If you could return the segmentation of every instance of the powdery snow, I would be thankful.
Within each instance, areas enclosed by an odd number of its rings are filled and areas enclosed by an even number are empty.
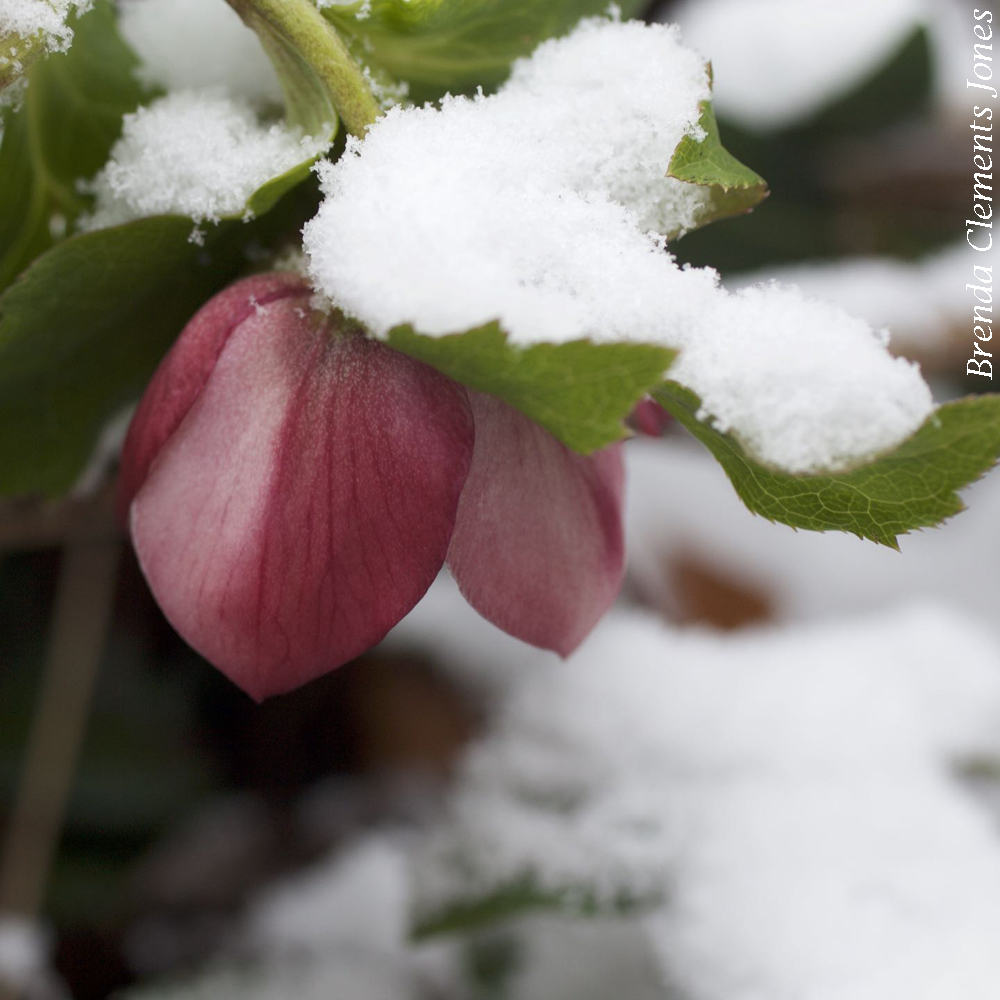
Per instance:
[[[51,997],[59,1000],[64,994],[60,984],[52,972],[49,962],[51,950],[51,935],[37,923],[12,913],[0,913],[0,993],[31,997]]]
[[[888,334],[874,332],[865,321],[853,317],[836,306],[808,297],[793,286],[771,284],[745,289],[732,295],[720,292],[697,328],[698,339],[683,338],[681,354],[669,375],[699,394],[705,415],[721,430],[733,430],[750,452],[775,465],[791,471],[844,468],[859,457],[872,455],[908,437],[932,411],[931,393],[913,363],[887,355]]]
[[[0,36],[14,34],[26,39],[38,37],[48,51],[67,51],[71,44],[74,33],[66,21],[72,13],[83,14],[92,7],[93,0],[4,0],[0,7]],[[15,68],[19,68],[14,54]]]
[[[664,17],[679,23],[685,42],[713,61],[716,107],[721,115],[762,131],[787,127],[808,118],[873,76],[925,20],[925,0],[844,0],[835,4],[808,3],[801,0],[686,0],[666,8]]]
[[[209,967],[184,983],[127,992],[128,1000],[254,1000],[406,1000],[455,995],[451,985],[458,972],[456,959],[450,948],[435,943],[417,948],[408,942],[410,895],[408,860],[410,837],[401,831],[374,832],[295,874],[264,887],[250,903],[241,927]]]
[[[619,916],[612,918],[588,917],[585,921],[541,915],[522,920],[518,928],[516,964],[504,993],[505,1000],[683,1000],[674,993],[665,989],[655,955],[640,921]]]
[[[662,900],[645,921],[667,979],[694,1000],[955,1000],[993,1000],[1000,971],[1000,839],[990,817],[949,769],[954,760],[1000,750],[1000,652],[996,640],[969,618],[932,605],[917,605],[882,617],[729,637],[671,630],[645,615],[613,612],[581,650],[567,662],[527,650],[498,727],[471,755],[460,783],[450,827],[439,832],[419,867],[425,906],[467,897],[530,874],[544,889],[586,891],[609,902],[621,893]]]
[[[11,985],[16,983],[23,986],[44,964],[46,947],[41,934],[37,926],[26,920],[5,915],[0,921],[0,981]]]
[[[973,281],[968,248],[964,243],[915,262],[886,258],[850,258],[829,262],[794,265],[734,277],[728,284],[735,288],[774,281],[793,284],[809,295],[833,303],[862,318],[876,328],[885,328],[891,332],[891,347],[901,354],[933,355],[946,351],[951,344],[954,327],[965,322],[970,310],[971,293],[964,286]]]
[[[179,91],[159,99],[124,118],[122,135],[112,148],[109,160],[91,183],[98,200],[94,213],[86,222],[86,228],[95,229],[150,215],[177,213],[203,223],[242,213],[249,196],[266,181],[319,154],[328,146],[328,139],[304,137],[282,124],[262,125],[248,102],[209,92]]]
[[[393,109],[337,162],[319,168],[327,199],[303,233],[314,285],[338,306],[366,323],[377,336],[406,321],[427,335],[457,332],[497,319],[516,343],[555,342],[579,338],[665,343],[683,352],[672,374],[700,395],[706,414],[737,435],[762,460],[795,472],[841,468],[894,446],[919,426],[933,405],[916,367],[887,355],[882,336],[836,308],[809,301],[793,289],[769,287],[732,296],[720,289],[715,271],[679,268],[657,235],[691,226],[705,196],[702,189],[664,178],[673,150],[684,135],[698,135],[698,105],[708,94],[702,59],[682,47],[673,28],[594,19],[517,64],[510,81],[493,97],[447,99],[441,108]]]
[[[211,87],[224,88],[229,95],[262,105],[281,105],[282,93],[276,73],[254,32],[246,26],[225,0],[122,0],[119,12],[119,25],[123,36],[142,61],[138,74],[144,83],[168,90],[197,89]]]
[[[374,835],[352,846],[345,854],[337,855],[311,867],[293,877],[265,888],[251,904],[244,929],[245,949],[250,953],[289,956],[309,952],[319,955],[336,948],[381,953],[385,959],[402,955],[407,938],[410,900],[407,858],[401,838]]]

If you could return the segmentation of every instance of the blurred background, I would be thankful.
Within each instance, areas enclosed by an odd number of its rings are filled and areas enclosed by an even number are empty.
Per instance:
[[[628,579],[618,610],[566,666],[500,635],[476,619],[445,579],[380,648],[304,689],[257,706],[183,644],[161,616],[110,513],[115,448],[104,449],[77,495],[54,508],[25,500],[0,507],[0,898],[0,977],[13,995],[94,1000],[111,995],[396,998],[650,998],[995,997],[999,980],[985,944],[1000,930],[1000,854],[993,737],[1000,737],[1000,655],[995,644],[1000,485],[989,477],[968,492],[969,511],[941,530],[902,540],[902,555],[848,537],[808,536],[748,515],[709,456],[669,423],[662,438],[629,442]],[[729,287],[770,279],[792,282],[892,331],[891,350],[919,362],[939,401],[992,386],[963,372],[969,349],[971,253],[962,241],[971,197],[972,7],[959,0],[819,3],[789,0],[688,0],[652,6],[648,18],[680,22],[685,41],[712,59],[722,140],[731,153],[769,180],[770,196],[753,214],[698,230],[672,247],[680,261],[716,267]],[[744,802],[719,776],[749,761],[768,781]],[[952,968],[952,993],[908,992],[915,969]],[[808,803],[833,780],[841,797],[818,811]],[[792,780],[783,763],[800,753],[810,767]],[[856,828],[863,813],[886,817],[881,827]],[[905,838],[915,828],[927,832],[919,850]],[[913,792],[904,808],[887,790]],[[912,866],[895,872],[902,844]],[[860,939],[875,927],[876,953]]]

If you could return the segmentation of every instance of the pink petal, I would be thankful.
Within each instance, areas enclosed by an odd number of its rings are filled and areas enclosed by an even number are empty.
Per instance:
[[[258,309],[280,298],[298,296],[306,305],[312,292],[300,277],[288,273],[274,272],[251,277],[236,283],[215,296],[193,317],[157,369],[132,419],[124,446],[118,500],[120,521],[127,523],[128,508],[145,479],[151,463],[166,441],[178,427],[202,390],[226,342],[234,329]]]
[[[645,435],[660,438],[672,419],[671,415],[654,399],[647,396],[636,404],[629,418],[629,424],[636,430]]]
[[[255,699],[289,690],[348,661],[376,643],[423,595],[443,563],[473,448],[473,422],[465,390],[428,367],[356,334],[337,334],[323,319],[304,310],[302,299],[284,297],[247,316],[231,332],[203,388],[153,463],[131,507],[131,530],[140,562],[159,604],[179,634]],[[170,421],[149,419],[155,430]]]
[[[621,512],[624,476],[619,444],[586,457],[572,452],[548,432],[496,397],[470,392],[475,422],[476,441],[472,465],[460,503],[447,561],[464,596],[477,611],[501,629],[529,643],[567,655],[579,645],[615,599],[624,573],[624,551]]]

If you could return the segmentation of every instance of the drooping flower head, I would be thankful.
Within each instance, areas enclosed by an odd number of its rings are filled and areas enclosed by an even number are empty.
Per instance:
[[[313,310],[310,288],[295,275],[276,273],[247,278],[216,296],[191,320],[155,375],[135,415],[124,448],[120,498],[142,569],[165,615],[188,642],[256,699],[286,691],[339,666],[377,643],[420,599],[446,560],[470,603],[496,625],[531,643],[567,654],[585,637],[617,593],[623,571],[621,458],[618,445],[591,456],[578,456],[502,400],[466,390],[433,369],[369,338],[342,317]]]

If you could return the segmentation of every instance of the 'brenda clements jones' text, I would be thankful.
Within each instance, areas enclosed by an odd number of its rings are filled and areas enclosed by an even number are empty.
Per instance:
[[[989,105],[973,107],[973,162],[975,167],[973,193],[973,219],[967,219],[966,239],[970,247],[979,253],[989,252],[993,246],[992,228],[993,128],[993,108]],[[973,356],[967,362],[966,375],[981,375],[992,379],[992,353],[982,347],[982,343],[992,341],[992,266],[978,261],[973,268],[974,283],[967,283],[966,289],[971,290],[978,304],[974,305]],[[973,13],[976,23],[972,28],[977,39],[973,46],[975,80],[966,80],[968,88],[982,91],[995,101],[998,95],[996,87],[992,85],[993,16],[991,11],[975,9]]]

